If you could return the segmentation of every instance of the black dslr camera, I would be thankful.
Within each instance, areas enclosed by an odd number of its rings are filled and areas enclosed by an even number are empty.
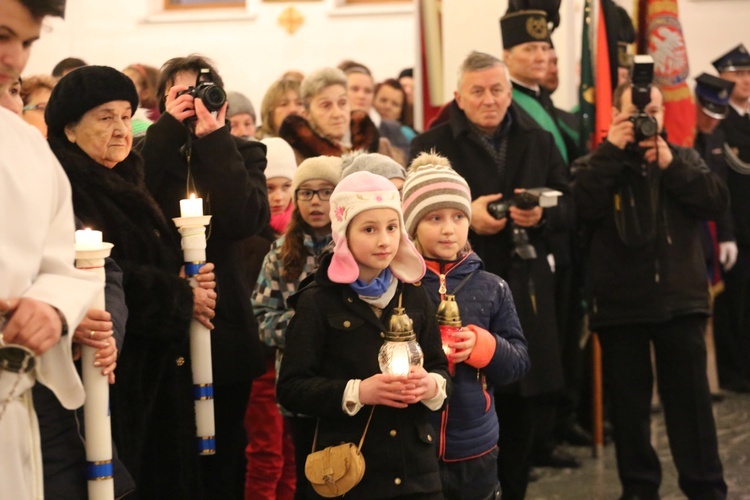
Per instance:
[[[540,206],[544,208],[557,206],[557,199],[562,193],[558,191],[547,188],[532,188],[516,194],[507,200],[490,203],[487,207],[488,212],[496,219],[501,219],[508,216],[508,211],[511,206],[526,210]]]
[[[487,209],[491,216],[498,220],[507,217],[510,207],[514,206],[520,209],[527,210],[540,206],[544,208],[557,206],[557,199],[562,193],[558,191],[547,188],[533,188],[515,194],[509,199],[505,201],[499,201],[488,204]],[[536,250],[530,242],[529,236],[525,228],[517,226],[515,223],[511,222],[513,250],[520,258],[526,260],[537,258]]]
[[[651,88],[653,79],[654,65],[653,57],[646,55],[639,55],[634,57],[634,63],[631,76],[631,98],[633,105],[638,109],[636,113],[629,117],[629,121],[633,122],[635,137],[635,143],[629,146],[637,150],[639,149],[638,143],[644,140],[655,136],[658,132],[658,124],[655,118],[646,113],[645,109],[651,101]]]
[[[177,96],[188,94],[196,98],[200,98],[207,109],[211,112],[219,111],[226,101],[226,92],[220,87],[210,81],[201,81],[202,76],[206,75],[210,77],[210,70],[207,68],[202,68],[196,78],[196,84],[183,91],[178,92]]]

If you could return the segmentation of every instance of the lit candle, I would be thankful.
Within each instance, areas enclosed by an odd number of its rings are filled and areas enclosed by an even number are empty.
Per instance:
[[[215,432],[213,380],[210,330],[192,318],[190,329],[190,348],[193,382],[193,391],[198,449],[199,455],[212,455],[216,453]],[[209,223],[211,216],[203,216],[202,200],[192,195],[190,200],[180,200],[182,217],[173,219],[182,237],[181,243],[185,265],[185,273],[193,288],[200,286],[194,277],[206,262],[206,242],[205,225]]]
[[[101,249],[103,240],[102,233],[101,231],[97,231],[86,228],[83,230],[77,230],[75,233],[75,244],[76,250],[97,250]]]
[[[409,374],[410,368],[410,363],[409,354],[405,350],[399,349],[394,349],[392,355],[390,362],[390,373],[394,375],[401,376],[405,376]]]
[[[196,198],[195,194],[190,194],[190,198],[186,199],[180,200],[180,205],[181,217],[203,217],[203,202],[202,198]]]

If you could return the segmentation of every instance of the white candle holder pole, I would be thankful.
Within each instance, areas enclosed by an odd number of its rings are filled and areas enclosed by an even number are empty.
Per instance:
[[[93,500],[114,500],[114,494],[112,440],[109,401],[109,385],[108,376],[101,374],[101,367],[94,367],[96,348],[82,344],[82,375],[86,396],[84,408],[85,447],[87,464],[86,473],[88,484],[88,499]],[[96,245],[76,245],[76,267],[96,274],[104,285],[106,281],[104,265],[105,258],[109,256],[113,246],[110,242]],[[105,293],[103,286],[91,308],[105,310]]]
[[[196,431],[199,455],[212,455],[216,454],[215,435],[214,402],[210,330],[193,318],[190,328],[190,348],[193,379],[193,389],[196,419]],[[198,286],[194,277],[206,262],[206,243],[205,228],[209,223],[212,216],[174,217],[174,222],[182,236],[182,246],[185,264],[185,273],[193,287]]]

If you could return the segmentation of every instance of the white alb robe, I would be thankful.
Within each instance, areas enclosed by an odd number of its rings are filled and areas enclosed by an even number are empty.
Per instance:
[[[104,285],[92,274],[74,268],[74,223],[70,184],[64,171],[39,132],[11,112],[0,107],[0,298],[28,297],[50,304],[63,313],[71,333],[36,360],[36,369],[21,380],[0,422],[0,482],[3,498],[38,500],[43,498],[41,460],[37,425],[29,391],[35,380],[50,388],[65,408],[72,409],[82,406],[85,397],[83,387],[72,360],[72,331],[81,320],[97,293]],[[0,405],[5,401],[16,378],[15,373],[1,372],[0,377]]]

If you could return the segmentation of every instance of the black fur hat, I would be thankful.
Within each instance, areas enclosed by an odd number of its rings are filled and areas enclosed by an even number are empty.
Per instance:
[[[64,136],[64,128],[68,125],[76,122],[88,111],[100,105],[112,101],[121,100],[130,101],[133,112],[137,109],[139,101],[137,92],[131,79],[116,69],[105,66],[85,66],[74,70],[63,77],[54,88],[49,99],[45,112],[45,120],[47,124],[49,135]]]

